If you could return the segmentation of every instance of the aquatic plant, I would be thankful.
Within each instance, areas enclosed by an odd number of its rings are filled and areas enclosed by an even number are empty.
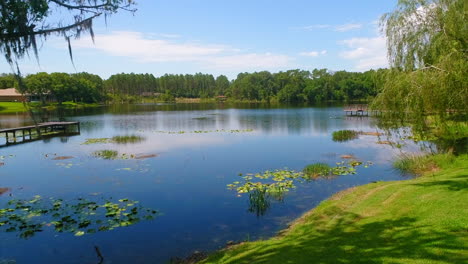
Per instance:
[[[393,167],[399,171],[404,174],[411,174],[419,176],[427,172],[433,172],[437,171],[442,167],[453,162],[454,158],[451,154],[441,154],[435,155],[415,153],[406,153],[399,156],[393,163]]]
[[[93,154],[95,157],[99,157],[105,159],[117,159],[118,155],[118,152],[113,150],[101,150],[93,152]]]
[[[322,176],[326,176],[330,175],[331,171],[332,168],[327,164],[323,163],[313,163],[315,164],[311,164],[305,167],[303,170],[304,175],[309,177],[312,178],[316,178]]]
[[[83,143],[82,144],[82,145],[99,144],[111,143],[110,142],[111,138],[89,138]]]
[[[332,167],[327,164],[321,163],[317,163],[306,166],[302,172],[297,172],[289,169],[277,170],[254,174],[239,175],[243,181],[237,181],[227,185],[228,189],[237,191],[238,195],[248,193],[249,195],[249,212],[257,213],[257,216],[264,215],[270,205],[270,200],[282,201],[286,193],[291,189],[296,188],[295,183],[301,183],[316,179],[320,176],[332,176],[356,174],[356,167],[361,166],[366,168],[372,165],[371,161],[365,163],[353,160],[348,162],[337,162],[336,166]]]
[[[89,138],[81,145],[101,144],[113,143],[120,144],[137,143],[141,142],[145,140],[145,138],[137,135],[127,135],[125,136],[115,136],[111,138]]]
[[[138,201],[133,201],[126,198],[113,203],[112,199],[104,199],[98,202],[80,198],[68,201],[53,198],[45,199],[38,195],[30,200],[24,200],[20,199],[10,200],[4,208],[0,209],[0,231],[2,228],[6,232],[18,232],[20,238],[28,239],[38,233],[50,228],[57,232],[61,232],[72,233],[76,236],[111,230],[115,228],[129,226],[137,223],[143,220],[152,220],[158,213],[156,210],[145,208],[139,205]]]
[[[127,135],[125,136],[114,136],[111,140],[111,142],[119,144],[137,143],[141,142],[145,140],[145,138],[140,136],[134,135]]]
[[[344,142],[349,141],[355,139],[357,139],[359,135],[359,132],[352,130],[337,130],[339,131],[334,131],[332,134],[332,140],[336,142]]]

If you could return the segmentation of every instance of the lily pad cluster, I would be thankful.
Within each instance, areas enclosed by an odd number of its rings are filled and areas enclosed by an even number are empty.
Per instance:
[[[145,140],[145,138],[137,135],[128,135],[126,136],[115,136],[111,138],[89,138],[81,145],[101,144],[115,143],[116,144],[132,144],[139,143]]]
[[[312,164],[308,166],[301,172],[285,169],[281,170],[267,171],[255,174],[238,175],[243,179],[227,185],[228,189],[237,191],[239,195],[247,193],[249,196],[249,211],[257,214],[257,216],[264,214],[270,206],[271,200],[282,201],[286,193],[291,189],[296,188],[296,183],[304,183],[322,177],[356,174],[356,167],[361,166],[367,168],[373,164],[370,162],[362,162],[353,160],[348,162],[337,162],[336,166],[332,167],[326,164],[320,163]]]
[[[190,133],[195,134],[214,133],[246,133],[255,131],[252,129],[246,129],[242,130],[238,129],[234,130],[226,130],[222,129],[220,130],[205,130],[185,131],[154,131],[155,133],[168,134],[183,134]]]
[[[7,232],[17,232],[20,238],[26,239],[49,228],[57,232],[64,233],[72,233],[76,236],[111,230],[120,227],[130,226],[144,220],[150,220],[154,219],[158,212],[155,210],[141,207],[138,202],[127,199],[121,199],[115,202],[111,199],[107,199],[100,202],[93,201],[82,198],[69,201],[51,198],[45,199],[40,196],[36,196],[30,200],[24,200],[20,199],[10,200],[4,208],[0,209],[0,230]]]
[[[116,159],[122,160],[135,159],[139,159],[139,160],[158,157],[158,154],[137,154],[139,155],[133,154],[129,154],[125,153],[119,154],[119,152],[114,150],[100,150],[92,153],[93,156],[99,158],[110,160],[118,160]]]

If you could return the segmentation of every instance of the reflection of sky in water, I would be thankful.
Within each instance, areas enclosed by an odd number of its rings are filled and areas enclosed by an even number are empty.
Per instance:
[[[54,138],[0,149],[0,155],[16,155],[5,160],[5,166],[0,167],[1,187],[10,187],[14,198],[28,198],[37,194],[68,199],[94,196],[101,197],[128,198],[141,201],[142,205],[160,210],[164,214],[152,222],[144,222],[133,226],[76,238],[71,235],[46,231],[26,241],[17,239],[13,233],[0,233],[0,259],[15,259],[20,263],[96,263],[94,245],[98,245],[107,261],[114,263],[163,263],[172,256],[184,256],[195,250],[215,250],[231,240],[241,240],[272,236],[289,222],[339,190],[373,181],[402,179],[391,168],[389,161],[398,151],[389,146],[375,144],[377,137],[367,135],[343,144],[331,141],[331,133],[336,130],[346,129],[376,131],[371,118],[343,118],[341,108],[238,109],[202,109],[198,106],[170,106],[134,106],[127,109],[99,109],[88,112],[80,112],[68,119],[82,122],[81,136],[66,138]],[[226,189],[226,185],[238,179],[238,173],[253,173],[287,167],[298,171],[308,164],[319,161],[334,164],[344,154],[352,154],[362,161],[372,161],[377,164],[367,169],[360,168],[357,175],[345,176],[330,180],[319,180],[300,186],[287,195],[284,202],[274,202],[265,216],[259,218],[247,211],[247,196],[237,197],[235,193]],[[91,152],[108,148],[127,154],[159,154],[155,159],[103,160],[92,157]],[[106,138],[129,134],[144,136],[145,141],[135,144],[105,144],[81,145],[88,138]],[[53,161],[56,156],[74,156],[69,160]],[[166,134],[157,131],[185,131],[185,134]],[[238,130],[254,129],[252,132],[229,133]],[[6,202],[10,196],[0,196],[0,203]],[[11,117],[0,116],[0,120],[12,120]],[[207,133],[190,133],[198,130],[213,132]]]

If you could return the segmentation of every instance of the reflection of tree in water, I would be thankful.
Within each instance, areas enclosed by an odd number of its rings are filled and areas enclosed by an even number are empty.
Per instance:
[[[441,152],[448,152],[456,154],[463,154],[467,152],[468,148],[468,125],[464,121],[454,118],[448,121],[436,121],[428,122],[426,116],[409,120],[411,121],[399,119],[384,115],[377,119],[379,128],[385,131],[390,141],[400,141],[402,146],[407,141],[411,141],[419,145],[423,151],[427,151],[432,153]]]
[[[26,239],[33,236],[37,233],[50,229],[61,233],[63,232],[72,233],[76,236],[111,230],[115,228],[129,226],[137,223],[143,220],[152,220],[156,216],[157,211],[140,206],[138,202],[127,199],[121,199],[115,202],[110,199],[100,199],[100,201],[93,201],[81,198],[68,201],[53,198],[45,199],[39,196],[35,196],[33,200],[24,200],[20,199],[10,200],[4,208],[0,209],[0,230],[7,232],[17,232],[20,238]]]

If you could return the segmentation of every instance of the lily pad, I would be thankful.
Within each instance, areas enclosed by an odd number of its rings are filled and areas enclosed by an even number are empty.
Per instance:
[[[72,159],[75,157],[71,156],[58,156],[60,157],[56,157],[51,160],[63,160]]]

